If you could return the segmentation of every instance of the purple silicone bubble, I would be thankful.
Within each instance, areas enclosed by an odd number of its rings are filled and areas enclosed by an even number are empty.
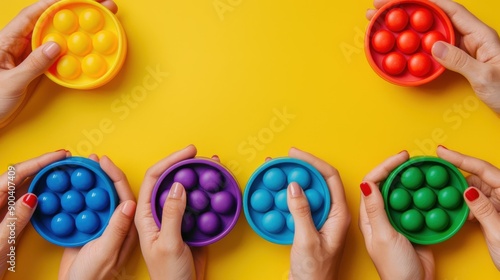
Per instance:
[[[196,220],[194,214],[193,214],[190,212],[185,212],[183,216],[183,218],[181,228],[182,233],[187,234],[185,233],[190,233],[195,228],[196,224]]]
[[[222,183],[222,181],[221,174],[216,170],[212,169],[208,169],[201,173],[199,180],[200,186],[204,189],[209,192],[214,193],[218,191]]]
[[[189,168],[184,168],[177,171],[177,172],[174,177],[174,181],[182,184],[186,190],[190,190],[194,188],[196,186],[198,179],[196,172],[193,169]]]
[[[198,217],[198,227],[200,231],[208,235],[212,236],[218,233],[220,228],[221,228],[221,222],[219,218],[215,213],[211,212],[206,212]]]
[[[165,190],[165,192],[164,190],[160,196],[159,201],[159,203],[161,208],[163,208],[166,200],[167,200],[168,194],[169,194],[169,190]]]
[[[215,194],[211,197],[211,203],[212,209],[218,213],[223,214],[230,213],[234,206],[235,202],[235,200],[233,196],[229,192],[225,191],[222,191]]]
[[[188,199],[187,203],[189,207],[190,207],[194,210],[200,212],[204,210],[208,207],[210,201],[206,194],[203,191],[199,190],[194,190],[188,194]]]

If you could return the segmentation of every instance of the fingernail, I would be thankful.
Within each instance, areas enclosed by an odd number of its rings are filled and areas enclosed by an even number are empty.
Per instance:
[[[438,149],[440,147],[445,149],[448,150],[448,148],[442,145],[438,145]]]
[[[66,151],[64,152],[70,152],[68,150],[64,149],[59,149],[54,152]]]
[[[471,188],[465,192],[465,197],[466,197],[468,201],[472,202],[479,198],[479,193],[475,188]]]
[[[53,42],[47,42],[43,49],[43,53],[50,59],[56,58],[60,53],[61,52],[61,48],[57,43]]]
[[[434,44],[432,48],[432,54],[436,57],[440,59],[445,59],[447,55],[448,51],[448,47],[442,42],[439,41],[435,43]]]
[[[266,157],[265,160],[266,162],[272,159],[271,157]]]
[[[220,159],[218,155],[213,155],[212,158],[215,159]]]
[[[402,150],[402,151],[397,154],[408,153],[407,150]]]
[[[31,209],[34,209],[37,203],[37,196],[33,194],[29,193],[23,197],[23,203]]]
[[[171,198],[176,198],[176,199],[181,197],[183,190],[183,188],[181,188],[181,184],[177,182],[175,182],[172,186],[172,187],[169,193],[169,196],[171,196]]]
[[[372,192],[370,186],[367,182],[363,182],[360,184],[360,188],[362,192],[365,197],[369,196]]]
[[[291,194],[292,197],[298,197],[304,194],[302,189],[297,183],[293,182],[289,185]]]
[[[127,201],[122,208],[121,211],[123,214],[131,218],[134,217],[135,209],[135,203],[130,201]]]

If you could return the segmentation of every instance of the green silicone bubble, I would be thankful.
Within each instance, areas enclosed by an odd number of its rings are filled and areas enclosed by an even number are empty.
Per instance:
[[[404,212],[402,216],[401,217],[401,226],[406,230],[412,232],[416,232],[421,230],[425,224],[424,221],[424,216],[418,211],[414,209],[407,210],[409,211]]]
[[[441,206],[448,209],[455,209],[461,205],[462,201],[462,196],[460,192],[454,187],[453,186],[449,186],[439,191],[438,196],[438,201]]]
[[[435,208],[428,212],[426,216],[425,221],[426,225],[431,229],[437,231],[442,231],[448,228],[449,223],[450,219],[447,213],[443,210],[439,208]]]
[[[419,168],[415,167],[411,167],[406,170],[406,172],[405,170],[401,176],[401,182],[406,188],[411,189],[416,189],[420,187],[423,184],[424,180],[424,176],[422,172]]]
[[[424,210],[428,210],[432,208],[433,208],[436,203],[437,199],[436,195],[432,189],[425,187],[416,191],[413,195],[413,201],[416,207],[417,206],[419,209]]]
[[[428,184],[432,187],[440,189],[446,185],[449,179],[449,176],[445,168],[439,165],[435,165],[428,169],[426,173],[426,180]]]
[[[412,199],[411,198],[410,194],[405,189],[401,188],[396,188],[391,194],[389,199],[389,203],[392,209],[396,210],[397,211],[403,211],[407,209],[411,204]]]

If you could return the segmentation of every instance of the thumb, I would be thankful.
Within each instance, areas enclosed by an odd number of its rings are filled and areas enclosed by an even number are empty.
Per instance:
[[[176,182],[172,186],[170,190],[162,212],[162,220],[160,236],[162,238],[168,243],[179,244],[184,243],[181,235],[181,229],[183,216],[186,206],[186,193],[184,188],[182,184]]]
[[[132,200],[127,200],[119,205],[114,212],[108,224],[99,241],[103,243],[101,249],[102,250],[101,254],[108,257],[118,253],[123,243],[129,234],[130,229],[133,223],[134,215],[136,208],[136,203]]]
[[[313,236],[317,233],[314,223],[312,219],[310,206],[306,196],[303,190],[296,182],[292,182],[288,187],[288,195],[287,202],[292,216],[294,220],[295,229],[295,233],[294,238],[304,239],[305,238],[309,238]]]
[[[384,201],[380,192],[377,185],[372,182],[363,182],[360,184],[360,188],[363,194],[362,196],[364,204],[364,211],[363,215],[366,215],[368,222],[372,229],[373,234],[387,235],[394,230],[388,219],[387,214],[384,207]]]
[[[15,238],[18,238],[20,234],[30,220],[35,210],[38,200],[35,194],[29,193],[23,196],[15,203],[14,207],[9,206],[7,210],[6,216],[0,224],[1,229],[0,232],[0,239],[7,241],[12,234],[12,232],[15,232]]]
[[[486,235],[493,235],[497,233],[500,228],[500,216],[497,212],[493,205],[485,195],[481,193],[478,189],[474,187],[469,187],[464,193],[465,200],[471,211],[481,225]]]
[[[61,47],[57,43],[53,42],[47,42],[33,51],[27,58],[14,69],[16,75],[14,75],[15,83],[18,84],[27,85],[34,79],[42,74],[55,62],[61,51]]]
[[[472,57],[463,50],[459,48],[444,42],[438,41],[433,45],[432,50],[432,54],[435,59],[442,65],[446,68],[455,72],[459,73],[469,80],[469,82],[473,83],[478,75],[478,74],[482,68],[482,63],[478,61]]]

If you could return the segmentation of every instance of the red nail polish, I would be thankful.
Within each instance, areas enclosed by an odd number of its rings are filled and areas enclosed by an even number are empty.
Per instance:
[[[471,188],[465,192],[465,197],[466,197],[468,201],[472,202],[479,198],[479,193],[475,188]]]
[[[446,147],[442,145],[438,145],[438,147],[441,147],[447,150],[449,149],[447,148]]]
[[[370,186],[367,182],[363,182],[360,184],[360,188],[364,196],[369,196],[372,192]]]
[[[29,193],[23,197],[23,203],[28,206],[28,207],[32,209],[36,206],[37,202],[37,196],[33,194]]]

